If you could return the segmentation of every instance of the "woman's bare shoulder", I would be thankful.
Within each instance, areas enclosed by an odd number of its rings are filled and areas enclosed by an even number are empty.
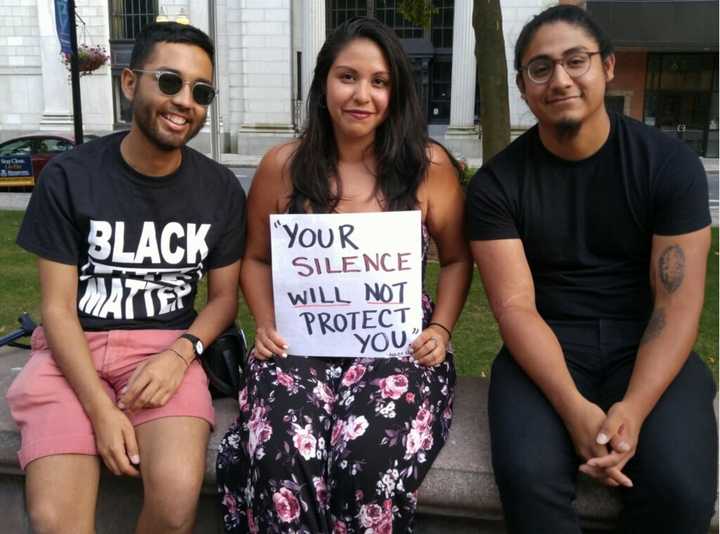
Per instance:
[[[298,141],[292,141],[274,146],[267,151],[260,162],[254,176],[249,196],[250,200],[273,206],[273,211],[282,211],[292,191],[292,181],[290,173],[290,163],[298,145]]]
[[[445,187],[449,181],[456,182],[458,179],[458,169],[456,163],[445,147],[435,142],[430,142],[427,146],[427,152],[429,161],[429,165],[426,178],[427,185]]]
[[[450,167],[454,167],[448,151],[444,146],[434,141],[432,141],[427,144],[426,149],[429,161],[431,164],[444,166],[445,165],[449,165]]]
[[[260,162],[260,166],[271,172],[285,174],[289,174],[289,165],[299,145],[299,140],[292,141],[276,145],[269,149],[265,154]]]

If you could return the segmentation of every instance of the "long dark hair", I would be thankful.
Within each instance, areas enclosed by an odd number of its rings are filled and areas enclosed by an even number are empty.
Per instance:
[[[305,128],[290,164],[290,174],[294,188],[288,204],[289,213],[303,213],[309,210],[316,213],[333,212],[342,196],[342,188],[339,179],[335,194],[331,189],[330,177],[337,174],[338,153],[333,131],[333,125],[325,101],[326,82],[331,67],[341,50],[354,39],[365,38],[374,42],[382,51],[389,66],[391,91],[387,119],[376,129],[373,148],[376,160],[377,187],[385,202],[384,208],[388,210],[404,210],[417,208],[417,190],[429,167],[427,127],[419,103],[410,62],[394,32],[374,18],[358,17],[345,22],[328,38],[319,52],[307,100],[307,116]]]

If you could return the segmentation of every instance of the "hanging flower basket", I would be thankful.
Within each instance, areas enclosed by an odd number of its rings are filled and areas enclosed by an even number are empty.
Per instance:
[[[81,44],[78,49],[78,61],[79,71],[81,75],[86,75],[90,74],[107,63],[109,59],[106,49],[102,45],[92,46]],[[69,71],[71,68],[71,54],[66,53],[62,53],[62,60]]]

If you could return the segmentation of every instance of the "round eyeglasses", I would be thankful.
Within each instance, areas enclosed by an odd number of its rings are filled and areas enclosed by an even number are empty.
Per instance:
[[[207,83],[199,81],[192,82],[183,80],[179,74],[171,71],[133,69],[133,72],[152,74],[156,80],[159,88],[162,93],[168,96],[173,96],[179,93],[185,84],[191,86],[191,91],[194,101],[198,104],[205,107],[209,106],[212,102],[218,91],[211,85]]]
[[[530,81],[537,84],[546,84],[552,77],[555,70],[555,65],[560,64],[569,76],[574,79],[579,77],[587,73],[590,67],[592,56],[601,53],[600,51],[591,52],[581,51],[577,51],[569,54],[557,60],[546,57],[541,57],[534,59],[520,69],[525,71]]]

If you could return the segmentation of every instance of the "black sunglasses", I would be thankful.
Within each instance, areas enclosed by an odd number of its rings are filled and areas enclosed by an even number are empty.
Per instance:
[[[218,91],[211,85],[207,83],[199,81],[192,82],[183,80],[180,75],[172,71],[132,69],[134,72],[152,74],[156,80],[159,88],[162,93],[169,96],[173,96],[180,92],[184,85],[190,85],[193,98],[196,103],[206,107],[210,105]]]

